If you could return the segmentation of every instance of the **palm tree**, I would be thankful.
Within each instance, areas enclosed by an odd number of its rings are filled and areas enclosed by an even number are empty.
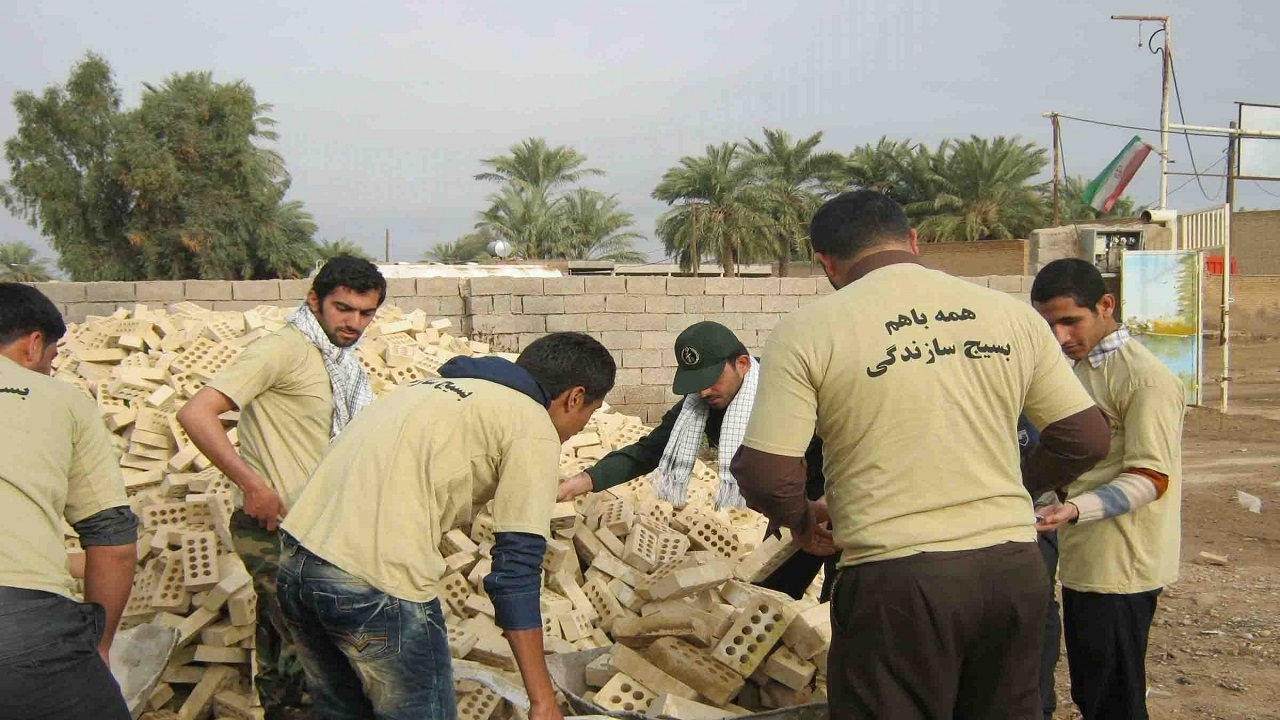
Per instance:
[[[0,243],[0,282],[44,282],[51,281],[52,277],[48,269],[48,259],[38,258],[34,249],[21,241]]]
[[[735,276],[738,264],[770,257],[774,246],[772,234],[773,223],[752,195],[753,169],[741,161],[741,147],[737,142],[709,145],[703,157],[682,157],[679,165],[668,170],[652,193],[652,197],[673,207],[658,219],[656,230],[668,253],[675,256],[682,269],[696,273],[701,257],[709,254],[715,257],[728,277]]]
[[[599,176],[605,174],[601,170],[584,166],[588,158],[569,146],[548,147],[545,138],[530,138],[510,148],[510,154],[482,160],[482,164],[490,167],[491,171],[478,174],[474,179],[504,183],[545,193],[562,185],[573,184],[588,176]]]
[[[808,233],[809,222],[825,195],[823,188],[845,168],[846,162],[840,154],[832,152],[814,152],[822,138],[822,131],[793,142],[786,131],[763,128],[764,144],[748,138],[746,148],[752,154],[746,161],[756,176],[757,190],[756,197],[774,220],[779,274],[785,276],[794,254],[806,252],[809,246]]]
[[[486,230],[464,235],[452,242],[438,243],[424,253],[421,258],[425,261],[449,264],[460,264],[470,262],[483,261],[489,259],[487,248],[490,242],[496,238]]]
[[[474,227],[511,243],[516,254],[528,258],[545,258],[552,257],[556,248],[562,245],[566,234],[563,216],[558,207],[559,198],[549,198],[546,190],[532,186],[510,184],[489,196],[490,207],[478,214],[479,222]]]
[[[372,261],[374,259],[360,246],[344,237],[336,240],[326,240],[322,239],[316,242],[316,254],[320,261],[325,262],[334,257],[345,255]]]
[[[643,262],[646,256],[633,248],[633,241],[643,239],[642,235],[626,229],[633,225],[633,214],[618,209],[617,197],[579,187],[562,197],[559,207],[566,233],[561,246],[556,251],[556,257],[581,260],[600,260],[621,263]]]
[[[917,232],[923,242],[968,241],[1024,237],[1047,219],[1047,213],[1042,185],[1030,184],[1031,179],[1040,174],[1046,164],[1045,150],[1032,143],[1020,143],[1018,138],[997,137],[991,140],[971,135],[971,139],[941,144],[936,154],[924,149],[918,151],[928,162],[933,174],[928,198],[905,205],[906,212],[916,221]]]
[[[886,194],[901,204],[906,205],[932,198],[939,180],[934,169],[933,154],[923,145],[909,140],[895,141],[882,136],[875,146],[869,144],[858,147],[848,156],[839,191],[852,188],[877,190]],[[943,141],[939,146],[938,154],[945,154],[950,141]]]

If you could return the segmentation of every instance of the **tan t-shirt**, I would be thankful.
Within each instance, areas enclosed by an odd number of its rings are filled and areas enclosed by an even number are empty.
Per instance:
[[[320,353],[302,333],[292,326],[287,326],[254,342],[208,384],[232,400],[241,410],[239,433],[241,456],[281,498],[287,511],[292,508],[329,445],[333,409],[331,382]]]
[[[1021,411],[1039,428],[1085,409],[1094,404],[1074,376],[1044,320],[1026,302],[909,262],[877,268],[846,287],[790,314],[773,332],[764,351],[761,381],[744,443],[757,450],[790,457],[802,457],[815,430],[822,439],[827,492],[836,542],[843,549],[842,566],[896,558],[920,552],[972,550],[1010,541],[1035,541],[1033,504],[1021,482],[1016,424]]]
[[[73,597],[74,582],[68,571],[62,520],[72,525],[109,508],[128,506],[124,483],[109,432],[93,402],[69,384],[25,368],[0,355],[0,511],[5,516],[0,525],[0,586],[32,589]]]
[[[546,409],[526,395],[496,383],[475,379],[430,379],[399,388],[362,411],[344,431],[315,472],[308,486],[282,526],[310,551],[390,595],[416,603],[437,598],[436,583],[447,571],[438,547],[442,534],[471,520],[474,509],[494,499],[493,517],[496,532],[521,532],[549,536],[550,515],[556,496],[560,442]]]
[[[1068,500],[1110,482],[1128,468],[1146,468],[1168,476],[1167,491],[1158,499],[1135,510],[1111,518],[1059,528],[1060,555],[1059,574],[1064,587],[1085,592],[1126,594],[1150,591],[1177,581],[1180,554],[1181,440],[1186,400],[1181,380],[1135,339],[1131,339],[1111,354],[1095,369],[1087,359],[1076,364],[1075,372],[1108,419],[1111,427],[1111,448],[1106,458],[1068,487]]]

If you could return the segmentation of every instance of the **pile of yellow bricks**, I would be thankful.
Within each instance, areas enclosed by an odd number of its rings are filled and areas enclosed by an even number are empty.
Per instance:
[[[686,506],[678,510],[655,498],[646,478],[557,506],[544,566],[544,638],[548,654],[609,647],[587,670],[588,700],[605,709],[692,720],[709,720],[825,699],[825,660],[830,631],[827,609],[810,594],[800,601],[754,586],[794,552],[785,538],[763,541],[764,519],[750,510],[713,511],[717,472],[698,461]],[[290,310],[266,305],[244,312],[214,312],[185,301],[161,309],[138,306],[71,326],[55,363],[55,375],[94,398],[114,436],[133,509],[141,519],[137,573],[121,627],[155,622],[178,629],[179,645],[149,702],[149,718],[261,718],[252,687],[256,599],[249,573],[232,548],[228,525],[238,491],[193,445],[174,417],[181,405],[253,341],[283,326]],[[492,516],[482,507],[468,526],[448,532],[440,545],[451,571],[437,590],[445,607],[452,654],[518,676],[509,648],[496,624],[481,581],[491,568]],[[386,305],[356,350],[377,394],[431,375],[452,356],[490,354],[487,345],[450,334],[450,323]],[[649,432],[639,420],[605,409],[562,448],[561,471],[567,476]],[[500,720],[520,714],[481,684],[458,681],[458,708],[462,720]],[[237,412],[222,416],[230,440],[236,444]],[[82,553],[70,527],[66,528],[68,555]]]

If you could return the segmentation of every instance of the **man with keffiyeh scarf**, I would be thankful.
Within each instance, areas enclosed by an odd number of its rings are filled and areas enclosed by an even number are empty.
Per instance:
[[[337,256],[326,263],[316,275],[306,301],[289,318],[286,326],[248,346],[234,362],[202,389],[180,411],[177,418],[201,452],[243,492],[243,507],[231,518],[236,550],[253,576],[259,611],[257,689],[268,718],[284,716],[285,708],[299,705],[304,682],[276,600],[275,580],[279,557],[277,525],[296,501],[330,443],[362,408],[374,400],[368,380],[352,351],[386,297],[386,281],[372,262],[349,256]],[[239,409],[240,454],[232,445],[218,416]]]
[[[586,492],[599,492],[657,470],[655,489],[659,498],[681,508],[686,503],[686,493],[696,458],[704,440],[719,451],[719,486],[714,500],[717,508],[745,506],[728,465],[741,443],[752,408],[760,365],[731,330],[718,323],[704,320],[689,327],[678,336],[674,349],[678,368],[673,382],[673,394],[685,396],[665,414],[658,427],[634,444],[613,451],[590,468],[561,482],[558,498],[561,502]],[[834,577],[834,563],[838,556],[814,554],[801,550],[759,585],[801,598],[825,562],[832,566],[827,578]],[[814,436],[807,454],[809,475],[806,490],[811,500],[820,500],[824,493],[821,440]]]

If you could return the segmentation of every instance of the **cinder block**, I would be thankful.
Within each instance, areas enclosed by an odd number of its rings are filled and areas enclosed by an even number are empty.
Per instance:
[[[761,312],[768,313],[788,313],[796,309],[799,305],[797,296],[793,295],[775,295],[761,297]]]
[[[659,314],[663,314],[680,313],[684,311],[684,298],[669,294],[664,296],[643,296],[644,300],[644,311],[648,313]],[[669,278],[668,283],[674,280],[678,280],[678,278]]]
[[[282,280],[278,281],[279,285],[280,298],[284,301],[302,301],[307,297],[311,289],[313,281],[309,278],[302,279]]]
[[[611,350],[639,349],[641,346],[641,337],[638,332],[624,331],[606,331],[602,333],[601,341],[605,346]]]
[[[526,296],[522,298],[522,312],[525,314],[561,314],[565,312],[565,297],[558,296]]]
[[[588,315],[565,315],[551,315],[546,318],[546,322],[547,332],[586,332],[588,329]]]
[[[780,291],[780,285],[779,278],[771,277],[766,278],[744,278],[742,281],[742,293],[746,295],[777,295]]]
[[[1015,294],[1023,292],[1022,282],[1023,280],[1022,276],[1008,276],[995,275],[989,276],[987,286],[991,289],[1002,292]]]
[[[249,280],[247,281],[232,281],[231,286],[231,300],[268,301],[281,299],[279,280]]]
[[[779,278],[779,292],[784,295],[811,295],[816,294],[817,288],[817,278]]]
[[[454,278],[416,278],[416,294],[422,296],[459,297],[465,281]]]
[[[29,283],[56,304],[82,303],[86,301],[86,283],[58,282],[47,282],[43,283]]]
[[[140,302],[176,302],[184,299],[184,285],[182,281],[148,281],[135,283],[135,301]]]
[[[705,280],[694,277],[667,277],[667,295],[700,295],[705,293]]]
[[[624,366],[630,368],[661,367],[663,364],[663,359],[664,351],[653,349],[628,349],[624,351]]]
[[[628,277],[626,280],[626,293],[630,295],[663,295],[667,293],[667,288],[666,284],[667,278],[663,277]]]
[[[644,349],[657,349],[669,354],[673,352],[674,343],[677,336],[676,332],[647,331],[641,333],[641,347]]]
[[[85,299],[89,302],[132,302],[136,299],[134,282],[91,282],[85,284]]]
[[[706,295],[735,295],[742,294],[743,290],[743,282],[741,278],[730,278],[717,277],[704,279]]]
[[[588,331],[594,334],[611,331],[624,331],[627,327],[627,316],[622,314],[592,314],[587,316],[587,323]]]
[[[543,292],[547,295],[575,295],[585,293],[585,282],[583,276],[573,277],[543,278]]]
[[[674,339],[675,335],[686,329],[694,323],[704,320],[703,313],[690,311],[688,308],[686,298],[686,311],[682,314],[675,314],[665,315],[667,326],[667,331],[672,334]]]
[[[469,280],[470,285],[469,294],[474,296],[491,295],[513,295],[514,279],[507,277],[474,277]]]
[[[646,331],[660,331],[665,330],[666,324],[666,315],[654,314],[640,313],[642,314],[631,314],[626,316],[626,330],[645,332]],[[657,296],[646,296],[649,297],[659,297]]]
[[[741,295],[737,296],[726,296],[724,299],[724,310],[727,312],[734,312],[755,313],[761,311],[761,296],[753,295]]]
[[[761,664],[787,629],[785,616],[781,605],[765,598],[744,609],[738,619],[717,645],[712,653],[712,657],[721,662],[745,678],[750,676]]]
[[[226,281],[204,280],[186,280],[184,284],[184,296],[187,301],[200,301],[233,300],[232,294],[231,283]]]
[[[657,639],[644,652],[644,656],[657,667],[697,691],[700,695],[719,707],[725,705],[741,691],[745,682],[744,678],[721,663],[715,661],[705,652],[675,637]]]
[[[724,300],[723,296],[717,295],[705,295],[703,296],[694,296],[686,297],[684,301],[684,310],[686,314],[711,313],[724,312]]]

